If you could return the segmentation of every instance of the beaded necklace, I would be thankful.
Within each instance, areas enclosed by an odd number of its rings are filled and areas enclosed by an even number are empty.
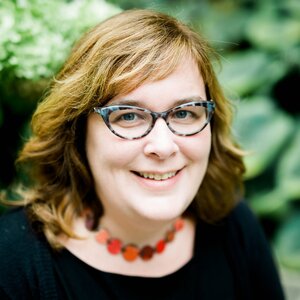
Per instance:
[[[182,229],[184,225],[184,221],[182,218],[178,218],[174,223],[171,228],[167,231],[165,237],[161,239],[157,242],[155,246],[146,245],[140,248],[133,243],[129,243],[125,244],[119,239],[111,236],[108,230],[104,228],[99,229],[95,236],[96,241],[100,244],[105,246],[108,252],[113,255],[121,254],[126,261],[131,262],[135,261],[138,257],[145,261],[149,261],[155,253],[159,254],[163,252],[167,244],[173,241],[176,233]]]

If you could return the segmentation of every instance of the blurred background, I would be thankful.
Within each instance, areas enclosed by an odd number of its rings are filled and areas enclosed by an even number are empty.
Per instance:
[[[23,176],[15,170],[14,161],[19,149],[25,139],[30,135],[29,120],[32,113],[54,75],[60,68],[76,39],[90,27],[100,21],[125,9],[136,8],[150,8],[169,13],[187,23],[205,36],[220,55],[222,67],[216,64],[216,71],[228,97],[234,102],[236,106],[234,128],[234,134],[240,143],[250,154],[244,159],[248,169],[245,177],[246,199],[257,215],[273,248],[282,272],[283,281],[288,293],[288,299],[299,299],[300,271],[300,77],[300,2],[296,0],[137,0],[68,0],[0,0],[0,7],[0,190],[8,190],[16,180]]]

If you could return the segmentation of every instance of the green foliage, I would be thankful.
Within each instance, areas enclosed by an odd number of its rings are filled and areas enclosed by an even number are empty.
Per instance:
[[[294,269],[295,268],[300,269],[300,241],[299,237],[300,219],[300,213],[298,212],[292,215],[291,215],[289,219],[279,228],[276,240],[277,250],[278,257],[280,258],[280,262],[286,266]]]
[[[49,1],[39,0],[2,0],[0,8],[0,72],[5,74],[6,77],[13,77],[22,78],[35,81],[41,78],[49,78],[60,68],[66,57],[74,41],[85,31],[97,22],[119,11],[116,7],[103,1],[91,0],[93,1],[81,1],[67,2],[60,0],[53,0]]]
[[[259,49],[252,49],[231,53],[226,55],[226,58],[223,62],[223,69],[219,77],[225,88],[234,91],[237,95],[260,94],[265,94],[261,89],[270,88],[273,83],[280,79],[287,71],[288,66],[281,60],[278,61],[276,55],[272,55]]]
[[[294,123],[290,117],[285,113],[279,110],[269,98],[260,96],[246,99],[246,100],[239,103],[234,125],[236,133],[237,139],[249,153],[245,158],[246,168],[247,166],[246,179],[254,178],[261,174],[269,165],[273,163],[275,159],[281,150],[283,145],[289,140],[293,131]]]
[[[300,200],[300,190],[299,186],[300,180],[300,161],[299,157],[300,143],[300,124],[299,120],[295,124],[296,132],[292,140],[286,149],[286,152],[281,157],[279,161],[276,176],[276,185],[278,189],[283,191],[287,198],[291,200]]]
[[[28,132],[27,121],[53,76],[61,67],[73,44],[81,35],[93,25],[122,10],[114,5],[101,0],[78,1],[54,0],[49,1],[41,0],[0,0],[0,130],[1,138],[5,143],[5,147],[0,147],[0,188],[9,185],[15,175],[13,162],[21,142],[20,135],[26,138]]]
[[[224,69],[220,77],[224,85],[231,95],[236,94],[243,99],[238,102],[235,124],[235,132],[243,147],[250,152],[245,158],[247,169],[246,178],[247,198],[254,209],[262,218],[272,220],[276,225],[274,234],[275,238],[275,246],[280,262],[286,266],[300,269],[299,243],[300,237],[299,225],[300,219],[300,212],[299,208],[300,200],[300,165],[299,161],[300,137],[300,108],[294,100],[298,87],[295,83],[299,80],[300,26],[299,18],[300,6],[290,1],[280,6],[271,1],[262,1],[255,13],[249,16],[242,39],[243,43],[247,43],[248,47],[237,52],[232,49],[225,55]],[[284,99],[279,99],[283,96],[276,93],[278,83],[285,78],[292,69],[298,74],[294,81],[286,81],[284,89],[285,93]]]

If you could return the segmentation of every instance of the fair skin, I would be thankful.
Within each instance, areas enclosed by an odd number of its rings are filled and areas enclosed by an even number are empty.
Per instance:
[[[177,136],[170,131],[164,120],[158,118],[152,131],[145,137],[135,140],[125,140],[114,135],[107,127],[99,115],[92,114],[88,117],[87,126],[86,151],[88,160],[94,180],[97,194],[103,205],[104,213],[100,221],[101,226],[108,228],[111,233],[126,243],[132,242],[141,246],[148,244],[153,245],[164,236],[176,218],[182,215],[193,199],[204,177],[208,163],[211,144],[211,131],[209,125],[201,132],[189,137]],[[139,259],[132,263],[128,263],[119,255],[115,256],[108,253],[103,245],[96,244],[93,234],[84,227],[84,220],[78,219],[74,225],[76,233],[87,238],[83,240],[70,239],[64,243],[68,250],[87,263],[100,270],[119,274],[152,277],[162,276],[173,272],[181,267],[189,261],[193,255],[195,223],[192,219],[187,219],[183,230],[177,233],[175,240],[167,246],[166,250],[161,254],[156,254],[148,263]],[[147,83],[125,95],[119,95],[111,100],[109,104],[127,104],[133,100],[135,105],[158,112],[167,110],[175,106],[184,99],[206,99],[205,88],[203,81],[196,64],[191,58],[180,63],[173,73],[162,80]],[[166,179],[156,180],[150,176],[159,179],[162,174]]]

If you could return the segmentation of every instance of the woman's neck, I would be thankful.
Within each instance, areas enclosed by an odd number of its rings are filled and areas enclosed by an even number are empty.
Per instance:
[[[167,232],[172,228],[176,218],[169,220],[154,220],[142,219],[133,221],[133,219],[128,219],[120,217],[115,218],[111,218],[107,215],[103,215],[99,222],[99,228],[104,228],[108,230],[112,236],[121,240],[127,243],[132,243],[141,246],[147,244],[152,244],[163,238]]]
[[[137,259],[133,262],[129,262],[123,259],[122,255],[114,255],[108,252],[104,245],[100,245],[96,240],[96,232],[92,232],[86,229],[84,218],[79,218],[74,224],[74,229],[77,234],[86,238],[81,240],[75,239],[69,239],[63,244],[67,249],[77,257],[89,265],[99,270],[107,272],[131,276],[152,277],[158,277],[170,274],[177,270],[187,263],[193,256],[195,233],[195,221],[189,218],[185,220],[185,224],[182,230],[176,234],[174,239],[166,248],[164,252],[157,254],[149,261],[144,261],[141,259]],[[131,228],[137,231],[132,234],[127,234],[128,226],[123,229],[119,226],[112,227],[115,231],[114,236],[124,240],[127,243],[133,242],[137,243],[140,242],[142,246],[149,242],[152,246],[152,241],[156,241],[161,238],[161,234],[164,234],[166,229],[170,226],[171,222],[162,223],[160,228],[157,221],[152,224],[156,230],[151,231],[149,226],[144,224],[140,226],[143,229]],[[105,224],[109,226],[110,222]],[[110,232],[113,229],[109,228]]]

